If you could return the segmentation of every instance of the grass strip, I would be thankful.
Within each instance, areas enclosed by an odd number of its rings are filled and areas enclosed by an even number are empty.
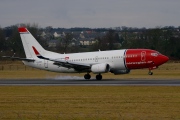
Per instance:
[[[169,87],[151,86],[147,87],[139,86],[0,86],[0,119],[64,119],[96,119],[100,120],[109,119],[143,119],[150,120],[154,119],[158,120],[180,119],[180,87]]]

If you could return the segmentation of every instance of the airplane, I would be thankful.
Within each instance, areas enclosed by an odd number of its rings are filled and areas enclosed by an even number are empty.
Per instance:
[[[96,80],[100,80],[102,79],[102,75],[101,74],[110,72],[114,74],[114,75],[127,74],[133,69],[139,69],[148,68],[149,70],[148,74],[153,76],[153,74],[152,70],[157,68],[161,65],[167,62],[169,59],[168,57],[162,54],[157,51],[149,49],[127,49],[115,50],[105,51],[87,52],[79,53],[61,54],[49,51],[44,49],[37,41],[28,30],[26,27],[19,27],[18,29],[23,45],[26,57],[27,58],[23,58],[11,56],[2,56],[2,57],[14,59],[21,60],[25,65],[44,70],[56,72],[67,73],[85,73],[84,78],[85,79],[87,80],[91,78],[90,72],[96,74]]]

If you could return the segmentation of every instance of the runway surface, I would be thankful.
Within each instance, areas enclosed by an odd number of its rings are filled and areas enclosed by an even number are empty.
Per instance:
[[[0,86],[79,86],[77,85],[84,86],[92,86],[90,85],[97,86],[180,86],[180,80],[160,80],[153,80],[133,79],[108,79],[99,81],[95,80],[91,80],[75,79],[76,80],[68,79],[61,80],[55,79],[19,79],[21,80],[15,79],[11,79],[5,80],[1,79],[0,82]]]

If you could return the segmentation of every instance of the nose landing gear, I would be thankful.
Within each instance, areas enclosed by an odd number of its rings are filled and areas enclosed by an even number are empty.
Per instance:
[[[149,70],[148,74],[150,75],[154,75],[153,74],[152,70]]]
[[[153,74],[152,70],[157,68],[156,65],[155,67],[149,68],[149,72],[148,73],[149,75],[153,75]]]

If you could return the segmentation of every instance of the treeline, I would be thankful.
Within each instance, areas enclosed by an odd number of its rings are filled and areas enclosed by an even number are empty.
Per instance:
[[[49,27],[45,28],[40,28],[38,25],[34,24],[33,25],[29,24],[23,24],[19,25],[16,25],[4,28],[0,28],[0,44],[1,56],[4,55],[13,55],[13,53],[16,53],[16,56],[25,57],[24,51],[18,30],[18,26],[26,26],[28,29],[44,48],[47,49],[51,50],[48,46],[47,41],[51,39],[50,37],[46,37],[46,38],[39,35],[44,31],[60,31],[67,32],[66,35],[57,46],[57,49],[53,49],[54,51],[62,53],[65,52],[76,52],[93,51],[97,51],[98,49],[103,50],[129,49],[132,48],[136,49],[137,48],[143,48],[156,50],[168,56],[172,59],[180,59],[180,27],[176,28],[171,26],[167,27],[158,27],[149,29],[143,28],[137,29],[139,28],[122,27],[110,29],[104,28],[91,29],[89,28],[72,28],[68,29],[62,28],[53,28]],[[73,38],[73,34],[70,32],[77,31],[84,31],[88,31],[105,32],[105,35],[94,38],[96,42],[90,46],[89,47],[79,46],[71,46],[70,44]],[[82,47],[83,49],[80,48]]]
[[[163,27],[165,28],[158,27],[150,29],[134,29],[125,27],[125,29],[121,29],[121,31],[111,30],[108,31],[105,36],[97,38],[96,38],[98,42],[97,43],[93,45],[93,49],[96,50],[99,48],[100,50],[104,50],[123,49],[135,49],[140,48],[151,49],[159,51],[161,53],[170,57],[170,59],[180,59],[180,28],[175,28],[171,26],[169,27]]]
[[[4,56],[10,56],[15,54],[15,56],[21,57],[25,57],[24,49],[22,43],[19,32],[18,31],[18,26],[26,26],[28,29],[32,34],[38,41],[43,47],[47,48],[47,44],[46,41],[45,43],[46,39],[38,35],[41,33],[41,29],[37,26],[39,25],[33,24],[34,25],[28,24],[17,24],[19,25],[15,25],[8,27],[4,28],[0,28],[0,51],[1,51],[0,55],[2,56],[6,55]]]
[[[156,50],[168,56],[172,59],[180,59],[180,33],[179,28],[169,27],[162,28],[158,27],[157,28],[149,29],[143,30],[145,31],[137,32],[130,32],[126,31],[122,32],[122,48],[144,48]]]

